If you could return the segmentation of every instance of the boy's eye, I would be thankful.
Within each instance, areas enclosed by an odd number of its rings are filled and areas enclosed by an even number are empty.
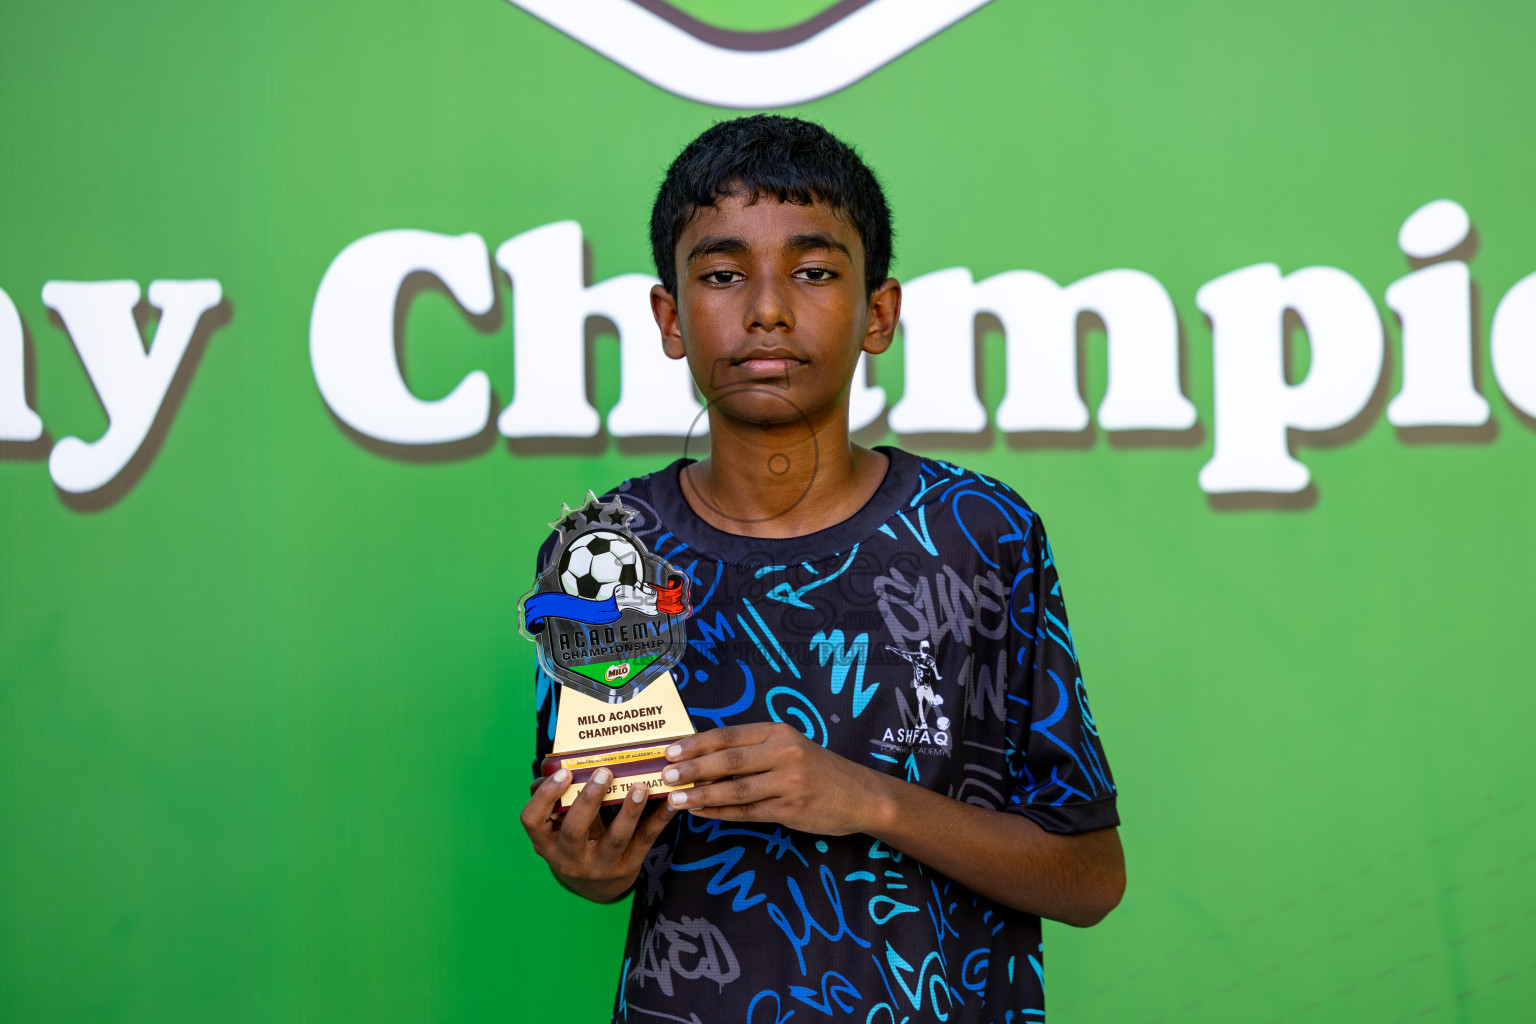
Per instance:
[[[830,281],[836,277],[836,273],[829,268],[817,267],[807,267],[801,269],[798,273],[805,279],[814,282],[819,282]]]
[[[731,283],[741,278],[740,272],[729,270],[718,270],[707,273],[703,276],[703,280],[708,283],[719,284],[726,284]]]

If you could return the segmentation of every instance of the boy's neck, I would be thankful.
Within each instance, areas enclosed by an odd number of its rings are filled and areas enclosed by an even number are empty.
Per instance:
[[[758,538],[785,538],[803,536],[835,525],[853,516],[874,496],[885,476],[889,460],[884,454],[850,443],[846,414],[815,426],[798,420],[789,424],[764,426],[733,419],[710,409],[711,457],[685,467],[681,475],[681,491],[694,513],[711,526],[726,533]]]

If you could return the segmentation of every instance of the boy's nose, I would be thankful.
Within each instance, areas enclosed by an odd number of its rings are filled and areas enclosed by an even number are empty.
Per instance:
[[[786,290],[778,281],[762,281],[752,292],[747,309],[746,327],[750,330],[757,329],[772,331],[778,329],[791,330],[795,325],[793,309]]]

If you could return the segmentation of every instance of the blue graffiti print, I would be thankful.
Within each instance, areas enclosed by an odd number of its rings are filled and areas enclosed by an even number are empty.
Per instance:
[[[751,670],[744,660],[737,659],[736,664],[742,680],[741,692],[731,704],[718,708],[707,708],[698,706],[690,701],[688,706],[689,714],[695,719],[705,720],[717,727],[722,727],[730,720],[745,712],[753,706],[755,695],[755,681]],[[702,671],[694,674],[702,679],[708,679]]]
[[[799,1001],[829,1016],[833,1015],[833,1005],[844,1014],[852,1012],[856,1001],[863,998],[854,984],[837,971],[828,971],[822,976],[820,990],[799,986],[791,986],[790,994]]]
[[[786,686],[771,688],[765,699],[765,707],[770,719],[775,722],[784,722],[784,716],[794,719],[803,735],[824,747],[828,744],[827,727],[815,705],[803,693]],[[778,704],[786,705],[781,713]]]
[[[740,912],[764,901],[766,897],[761,893],[752,894],[752,887],[756,877],[755,870],[746,870],[734,875],[730,874],[746,855],[746,847],[737,846],[696,861],[681,863],[675,860],[669,865],[672,872],[704,871],[713,868],[717,869],[706,885],[706,892],[716,896],[732,893],[730,910]]]
[[[811,581],[797,588],[786,582],[778,583],[767,591],[766,595],[769,599],[801,608],[810,609],[815,607],[806,601],[805,595],[819,587],[825,586],[839,578],[853,563],[858,554],[858,546],[856,543],[840,567],[823,576],[809,563],[801,563],[802,567],[813,577]],[[785,570],[787,566],[776,566],[758,570],[757,575],[761,576]]]
[[[853,933],[848,927],[836,881],[830,869],[823,863],[819,868],[820,881],[827,897],[835,930],[830,930],[819,923],[808,909],[804,895],[797,881],[790,877],[786,883],[795,908],[799,913],[801,924],[799,932],[794,929],[784,911],[775,903],[768,903],[767,908],[770,919],[781,929],[789,940],[797,959],[801,975],[805,976],[806,968],[803,950],[809,942],[813,931],[834,943],[845,937],[862,947],[868,948],[869,942]]]
[[[819,630],[811,637],[810,645],[820,666],[831,664],[830,689],[833,695],[841,694],[851,669],[854,674],[852,711],[855,718],[859,717],[868,706],[880,684],[876,681],[866,689],[863,684],[869,652],[869,635],[862,632],[846,643],[842,629],[833,629],[830,634]]]
[[[905,783],[997,812],[1022,815],[1053,833],[1085,832],[1117,825],[1116,788],[1079,666],[1055,556],[1038,515],[1006,485],[954,464],[886,448],[887,475],[865,507],[842,524],[803,537],[753,538],[725,533],[701,521],[678,486],[679,464],[627,482],[616,493],[641,513],[631,525],[646,544],[688,576],[694,596],[687,651],[674,671],[695,729],[782,722],[837,756]],[[644,860],[631,905],[623,968],[613,1003],[615,1020],[781,1024],[820,1019],[878,1024],[1036,1022],[1044,1020],[1044,963],[1039,918],[996,904],[899,849],[866,835],[811,835],[775,822],[680,814],[668,824]],[[536,755],[543,758],[555,734],[554,683],[536,673]]]
[[[944,968],[942,954],[937,951],[931,952],[924,957],[918,968],[914,968],[887,942],[887,960],[892,976],[912,1007],[914,1011],[922,1011],[925,991],[935,1016],[942,1020],[947,1019],[948,1014],[939,1010],[941,1001],[946,1008],[952,1004],[950,989],[943,972]],[[911,983],[907,980],[908,976],[913,976]]]

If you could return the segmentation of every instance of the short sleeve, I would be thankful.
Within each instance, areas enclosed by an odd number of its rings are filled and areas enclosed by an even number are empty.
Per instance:
[[[1005,810],[1027,816],[1050,833],[1080,833],[1119,825],[1115,786],[1088,701],[1062,595],[1062,586],[1048,539],[1038,516],[1032,516],[1010,591],[1008,764],[1012,787]]]

